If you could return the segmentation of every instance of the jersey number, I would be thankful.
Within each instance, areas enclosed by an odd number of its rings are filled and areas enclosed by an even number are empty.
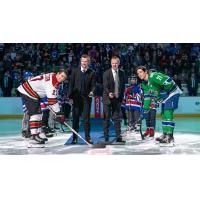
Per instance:
[[[31,78],[30,81],[32,81],[43,80],[44,76],[43,78],[43,75],[39,76],[38,78],[38,76],[34,78]]]
[[[162,77],[158,75],[157,75],[156,79],[160,80],[161,82],[162,78]]]

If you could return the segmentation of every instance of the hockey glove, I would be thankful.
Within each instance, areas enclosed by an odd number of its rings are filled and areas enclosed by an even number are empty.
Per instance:
[[[134,86],[132,89],[132,93],[137,94],[141,93],[140,92],[140,88],[138,86]]]

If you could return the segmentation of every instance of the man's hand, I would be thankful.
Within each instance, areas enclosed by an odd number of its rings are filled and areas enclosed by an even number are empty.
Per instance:
[[[94,93],[91,91],[88,96],[89,98],[90,96],[90,98],[94,96]]]
[[[57,112],[55,116],[55,121],[59,122],[60,123],[64,123],[65,122],[65,118],[63,113],[59,112]]]
[[[114,93],[109,93],[109,98],[113,99],[114,97]]]

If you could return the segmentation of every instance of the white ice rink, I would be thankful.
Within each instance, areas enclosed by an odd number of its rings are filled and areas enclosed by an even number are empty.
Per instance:
[[[20,136],[8,136],[0,137],[0,155],[11,155],[42,154],[78,154],[101,155],[147,155],[170,154],[200,154],[200,134],[190,133],[180,133],[178,132],[174,135],[175,139],[175,146],[171,147],[161,147],[157,144],[155,144],[154,140],[144,140],[142,141],[138,135],[133,136],[125,145],[107,145],[106,148],[100,149],[89,148],[87,145],[64,145],[65,141],[70,138],[71,134],[60,133],[52,138],[50,138],[48,142],[44,148],[27,148],[27,142]],[[157,137],[160,133],[156,133]]]

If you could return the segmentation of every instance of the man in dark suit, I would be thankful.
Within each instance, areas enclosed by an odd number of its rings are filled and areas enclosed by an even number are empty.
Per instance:
[[[90,134],[90,117],[92,97],[94,93],[96,80],[95,73],[92,69],[89,69],[89,66],[90,58],[88,55],[84,54],[85,55],[82,55],[80,60],[81,64],[81,66],[77,68],[74,68],[72,71],[71,77],[69,85],[69,97],[73,104],[72,114],[73,120],[73,129],[75,129],[78,133],[79,129],[79,119],[81,115],[82,115],[84,122],[84,124],[85,138],[87,142],[92,143],[91,141]],[[72,144],[76,144],[77,142],[77,137],[74,133],[73,136]]]
[[[192,72],[190,78],[188,80],[187,84],[188,88],[189,96],[197,96],[198,84],[198,79],[196,74],[194,73],[196,72]]]
[[[121,131],[121,126],[120,122],[121,122],[120,116],[121,104],[123,100],[125,87],[125,78],[124,71],[119,69],[119,67],[120,61],[118,57],[114,56],[111,59],[111,69],[106,70],[103,75],[103,106],[104,120],[103,124],[105,141],[108,142],[109,140],[109,126],[111,115],[112,112],[112,118],[114,122],[115,129],[117,138],[117,142],[122,142]]]
[[[7,70],[4,74],[2,79],[1,80],[1,87],[3,92],[3,96],[6,97],[11,97],[11,91],[13,87],[13,80],[9,71]]]

